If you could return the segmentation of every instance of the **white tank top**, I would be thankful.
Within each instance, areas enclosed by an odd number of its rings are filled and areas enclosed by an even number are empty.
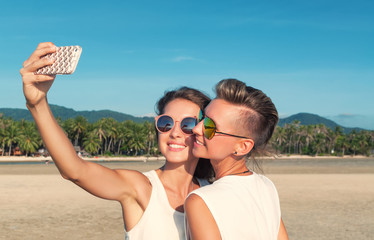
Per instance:
[[[184,213],[179,212],[172,208],[169,203],[166,192],[155,170],[143,173],[143,174],[148,177],[152,185],[152,193],[147,207],[138,223],[127,233],[125,229],[125,239],[134,240],[143,240],[156,239],[169,240],[185,239]],[[209,184],[208,180],[198,179],[200,187]]]
[[[230,239],[235,240],[247,239],[276,240],[278,235],[280,224],[281,214],[278,193],[273,183],[267,177],[253,173],[252,175],[246,176],[226,176],[216,181],[212,184],[203,188],[195,189],[192,193],[199,195],[205,202],[213,216],[219,229],[222,239],[226,240]]]

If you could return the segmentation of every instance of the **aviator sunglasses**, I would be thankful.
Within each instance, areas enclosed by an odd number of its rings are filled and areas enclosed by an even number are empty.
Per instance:
[[[216,125],[214,121],[210,118],[208,116],[204,116],[204,114],[202,110],[200,110],[199,115],[199,122],[203,120],[204,136],[209,140],[213,138],[216,132],[217,133],[234,137],[243,138],[247,139],[249,137],[240,136],[226,133],[217,131]]]
[[[169,131],[174,128],[174,124],[180,121],[175,121],[171,116],[167,115],[161,115],[155,117],[155,125],[157,130],[161,133],[165,133]],[[192,128],[193,129],[197,124],[197,119],[193,117],[187,117],[181,120],[180,123],[180,128],[184,134],[190,135],[193,134]]]

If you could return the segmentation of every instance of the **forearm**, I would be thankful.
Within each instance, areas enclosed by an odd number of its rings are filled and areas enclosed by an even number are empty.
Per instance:
[[[65,178],[72,180],[78,179],[83,169],[84,165],[84,161],[77,156],[75,150],[73,146],[55,119],[51,111],[46,98],[44,98],[36,105],[26,104],[35,121],[40,133],[43,140],[48,150],[61,174]]]

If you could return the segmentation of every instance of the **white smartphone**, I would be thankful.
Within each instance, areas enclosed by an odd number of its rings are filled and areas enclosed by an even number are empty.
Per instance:
[[[51,58],[52,58],[56,60],[52,65],[41,68],[36,71],[35,74],[55,75],[58,74],[70,74],[74,73],[78,63],[82,50],[83,49],[79,46],[65,46],[61,47],[57,47],[57,51],[54,53],[46,55],[42,57]]]

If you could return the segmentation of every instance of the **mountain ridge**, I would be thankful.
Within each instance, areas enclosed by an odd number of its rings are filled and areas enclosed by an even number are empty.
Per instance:
[[[52,104],[50,104],[51,111],[56,118],[61,118],[62,120],[66,120],[70,118],[75,118],[78,116],[83,116],[91,123],[95,122],[103,118],[107,118],[111,117],[120,122],[128,120],[131,120],[135,122],[140,123],[147,121],[151,122],[155,119],[152,117],[136,117],[131,115],[110,110],[95,110],[87,111],[89,110],[79,111],[75,111],[74,109]],[[0,108],[0,114],[2,114],[6,117],[9,117],[14,120],[20,120],[24,119],[25,120],[32,121],[33,119],[31,113],[27,109],[13,108]]]
[[[151,122],[155,121],[153,117],[136,117],[132,115],[114,111],[110,110],[91,110],[77,111],[71,108],[64,107],[59,105],[49,104],[52,112],[56,118],[61,118],[62,120],[66,120],[70,118],[74,118],[78,116],[82,116],[86,118],[91,123],[95,122],[103,118],[108,118],[110,117],[120,122],[128,120],[131,120],[135,122],[140,123],[147,121]],[[359,131],[364,129],[359,127],[353,128],[344,127],[340,125],[333,121],[315,114],[302,112],[303,113],[298,113],[285,118],[280,118],[278,124],[279,126],[284,127],[285,124],[290,124],[296,120],[300,122],[301,125],[314,125],[323,124],[327,127],[334,130],[338,126],[342,127],[342,128],[345,133],[349,133],[353,130]],[[23,119],[25,120],[32,121],[33,119],[30,113],[27,109],[13,108],[0,108],[0,117],[2,113],[4,117],[9,117],[14,120],[18,121]]]
[[[341,127],[344,132],[348,133],[354,130],[357,131],[365,130],[365,129],[357,127],[352,128],[350,127],[345,127],[331,120],[324,117],[318,116],[320,115],[309,113],[304,113],[298,113],[285,118],[280,118],[278,124],[279,126],[284,127],[285,124],[290,124],[295,121],[300,121],[300,125],[314,125],[323,124],[327,127],[333,130],[337,127]]]

